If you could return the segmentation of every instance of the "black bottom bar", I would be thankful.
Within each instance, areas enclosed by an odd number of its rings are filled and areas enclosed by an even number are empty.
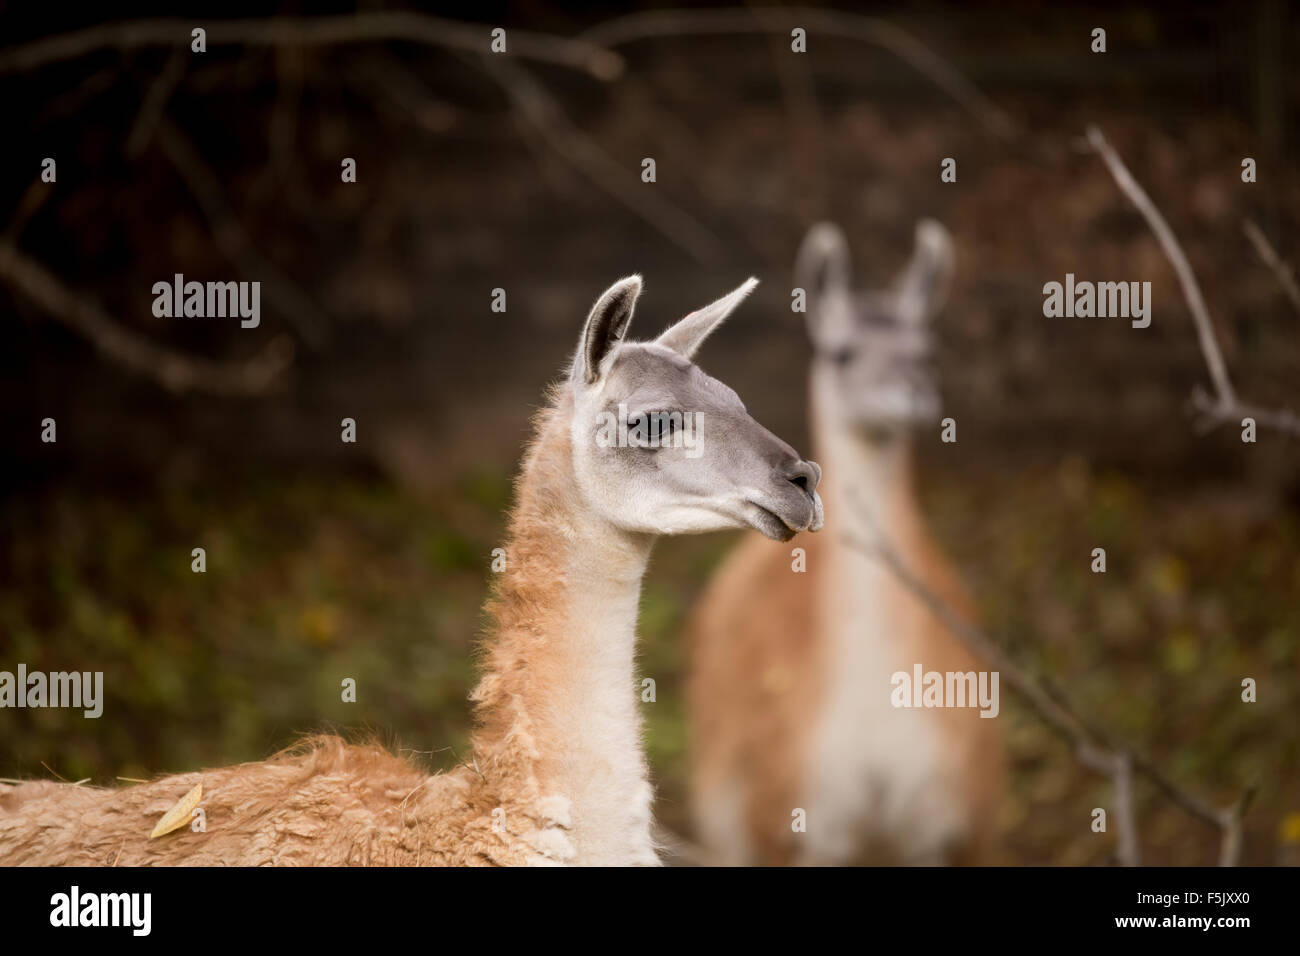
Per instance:
[[[377,942],[376,934],[405,923],[407,934],[437,946],[443,927],[458,936],[474,925],[480,933],[535,934],[558,940],[581,938],[612,923],[624,925],[630,939],[672,932],[677,942],[720,936],[732,943],[751,937],[769,945],[786,934],[810,942],[840,928],[866,943],[884,937],[928,943],[947,940],[1022,942],[1126,937],[1182,945],[1194,937],[1229,946],[1256,931],[1277,933],[1294,922],[1297,874],[1288,869],[878,869],[538,871],[308,869],[0,869],[0,904],[7,943],[36,936],[92,944],[98,939],[121,939],[128,947],[151,940],[177,944],[257,941],[334,944],[350,940]],[[117,926],[79,925],[116,919]]]

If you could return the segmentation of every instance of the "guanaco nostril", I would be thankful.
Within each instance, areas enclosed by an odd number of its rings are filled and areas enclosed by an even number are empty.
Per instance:
[[[804,461],[799,461],[794,466],[788,480],[806,493],[812,494],[817,487],[820,477],[820,469],[815,463]]]

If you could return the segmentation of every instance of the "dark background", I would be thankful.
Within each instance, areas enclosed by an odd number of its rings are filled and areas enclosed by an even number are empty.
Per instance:
[[[104,670],[107,702],[98,722],[61,710],[0,711],[0,775],[107,782],[262,757],[311,729],[372,733],[437,768],[466,749],[472,645],[520,447],[544,386],[567,359],[591,300],[614,279],[637,270],[647,279],[634,330],[644,336],[756,274],[764,283],[699,356],[704,367],[736,388],[759,420],[806,451],[806,337],[789,306],[793,252],[810,223],[830,216],[849,232],[859,283],[883,286],[907,259],[916,218],[936,216],[955,234],[958,275],[939,327],[946,412],[960,423],[956,446],[918,435],[923,500],[937,534],[976,592],[986,628],[1022,661],[1067,687],[1080,710],[1160,761],[1181,784],[1225,806],[1252,780],[1262,789],[1247,821],[1246,862],[1288,862],[1300,846],[1299,444],[1273,432],[1244,445],[1235,426],[1201,435],[1186,403],[1207,374],[1175,276],[1145,224],[1079,138],[1098,123],[1170,222],[1197,272],[1237,390],[1258,404],[1295,406],[1300,320],[1242,233],[1243,218],[1256,220],[1286,260],[1297,254],[1295,11],[1276,1],[1215,5],[903,4],[858,10],[902,27],[972,80],[1016,125],[1003,136],[886,49],[809,29],[809,53],[795,57],[784,33],[650,38],[620,47],[628,69],[615,81],[511,56],[507,73],[481,55],[401,41],[311,47],[220,45],[103,49],[0,77],[9,140],[0,154],[0,236],[135,335],[190,356],[238,363],[275,341],[293,344],[293,363],[266,391],[246,397],[171,390],[103,355],[83,334],[2,281],[0,530],[0,669]],[[999,827],[999,863],[1107,863],[1115,835],[1089,832],[1089,811],[1112,797],[1018,701],[1003,700],[1014,775]],[[658,702],[645,708],[661,820],[686,832],[680,622],[733,535],[663,541],[644,589],[642,673],[658,680]],[[263,280],[262,323],[152,317],[152,284],[179,272],[196,280]],[[1152,281],[1153,322],[1043,318],[1041,285],[1065,276]],[[1138,792],[1145,861],[1212,863],[1216,835],[1143,785]],[[536,3],[477,7],[462,19],[493,26],[573,36],[617,11]],[[0,49],[100,22],[103,15],[29,5],[0,5]],[[355,8],[301,4],[246,13],[316,16]],[[526,107],[540,94],[560,112],[540,125]],[[1109,573],[1089,573],[1091,548],[1107,548]],[[358,703],[339,702],[341,677],[358,679]],[[358,183],[340,183],[341,157],[357,158]],[[1259,703],[1239,702],[1244,676],[1259,681]],[[58,159],[57,184],[38,181],[44,156]],[[958,159],[958,183],[940,183],[940,160]],[[359,442],[339,442],[342,417],[357,419]],[[1094,26],[1107,28],[1108,53],[1088,51]],[[207,548],[207,574],[190,573],[190,550]],[[1258,160],[1258,183],[1240,182],[1242,157]],[[58,444],[40,443],[43,417],[57,419]],[[642,157],[656,158],[658,182],[640,182]],[[508,312],[489,311],[493,288],[507,289]]]

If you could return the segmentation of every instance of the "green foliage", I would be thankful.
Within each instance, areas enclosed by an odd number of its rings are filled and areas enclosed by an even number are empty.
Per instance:
[[[408,497],[379,482],[334,478],[260,482],[235,494],[162,490],[148,500],[57,489],[36,500],[6,503],[0,614],[4,667],[105,670],[105,716],[92,723],[61,710],[0,710],[1,776],[46,776],[42,763],[67,778],[99,782],[261,758],[306,732],[328,730],[374,736],[435,768],[449,766],[467,751],[472,660],[492,548],[499,546],[510,487],[508,475],[477,470],[459,479],[435,502]],[[1063,688],[1081,712],[1159,760],[1178,780],[1217,803],[1228,803],[1252,777],[1263,785],[1248,827],[1247,860],[1271,863],[1279,820],[1294,818],[1300,743],[1300,629],[1291,607],[1300,584],[1300,525],[1287,511],[1254,523],[1187,519],[1212,507],[1118,476],[1093,476],[1085,462],[1070,458],[1057,469],[1025,473],[1010,497],[996,475],[947,476],[926,491],[926,510],[979,600],[986,629],[1028,666]],[[681,698],[688,660],[679,635],[692,603],[737,536],[707,535],[660,541],[643,591],[638,679],[655,678],[657,700],[640,704],[659,798],[656,814],[672,828],[687,832],[687,718]],[[1007,692],[1002,717],[1012,760],[1010,792],[999,821],[1003,862],[1096,863],[1109,859],[1114,837],[1088,831],[1090,808],[1110,805],[1109,783],[1080,769],[1059,739]],[[1206,863],[1214,859],[1213,837],[1144,785],[1139,791],[1145,856],[1154,863]],[[1259,704],[1240,702],[1241,677],[1259,681]],[[207,548],[207,573],[190,571],[190,550]],[[1089,570],[1094,546],[1107,549],[1107,573]],[[343,677],[357,680],[357,703],[340,700]]]

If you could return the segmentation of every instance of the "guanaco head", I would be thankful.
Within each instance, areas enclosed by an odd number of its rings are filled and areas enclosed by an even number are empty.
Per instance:
[[[933,366],[931,321],[943,304],[953,269],[953,245],[947,229],[931,219],[917,223],[912,257],[889,289],[854,292],[850,283],[851,266],[847,243],[840,229],[829,223],[815,224],[804,239],[796,261],[796,284],[806,292],[808,328],[814,347],[814,389],[827,408],[823,409],[849,427],[884,435],[912,426],[939,421],[940,405],[937,376]]]
[[[819,530],[824,519],[817,490],[821,470],[752,418],[737,393],[692,362],[696,350],[758,283],[753,278],[726,296],[686,316],[652,341],[628,342],[627,332],[642,285],[639,275],[617,281],[599,297],[585,323],[568,381],[573,393],[572,447],[578,485],[592,508],[618,528],[654,534],[682,534],[751,526],[773,539],[788,540],[801,530]]]

